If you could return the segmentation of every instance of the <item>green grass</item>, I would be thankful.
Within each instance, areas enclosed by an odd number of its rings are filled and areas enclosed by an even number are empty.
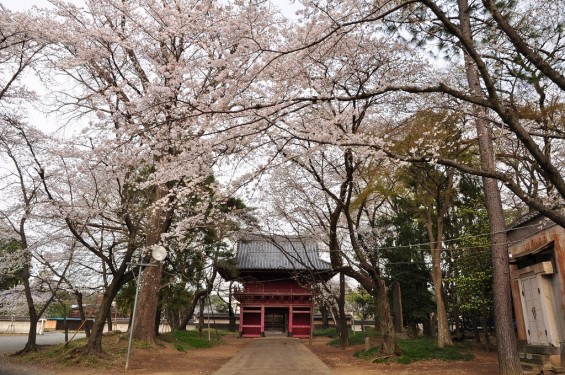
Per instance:
[[[106,367],[111,367],[117,365],[125,354],[127,341],[122,338],[121,343],[117,341],[118,337],[111,339],[105,336],[103,346],[105,355],[104,359],[94,356],[85,356],[79,351],[86,346],[87,338],[76,339],[70,342],[67,345],[63,344],[49,346],[37,352],[29,353],[18,358],[23,361],[27,361],[35,363],[55,363],[59,366],[67,367],[82,366],[92,368],[97,368],[101,366]]]
[[[79,350],[85,347],[86,343],[86,339],[78,339],[71,342],[66,346],[62,344],[48,347],[38,352],[27,354],[19,358],[23,361],[27,361],[37,363],[45,363],[56,364],[57,366],[70,367],[104,368],[108,369],[123,366],[127,351],[128,341],[128,335],[123,333],[113,333],[104,335],[103,340],[103,347],[104,353],[103,358],[92,356],[86,356]],[[209,343],[207,330],[204,330],[202,338],[198,338],[198,333],[195,331],[178,331],[166,333],[159,336],[160,346],[163,346],[163,342],[170,344],[179,351],[184,352],[192,349],[207,348],[219,343],[221,339],[217,339],[215,330],[211,331],[211,340]],[[151,351],[157,349],[144,341],[134,340],[132,344],[134,348]],[[220,336],[227,334],[227,332],[218,331]]]
[[[349,334],[349,345],[352,346],[363,344],[365,343],[365,338],[369,335],[371,335],[367,332],[357,332],[353,333],[350,329]],[[338,336],[337,338],[337,333],[334,337],[334,339],[330,341],[327,345],[333,346],[336,347],[340,347],[340,340]]]
[[[450,346],[442,348],[437,347],[435,339],[425,337],[416,339],[399,340],[398,344],[402,351],[401,357],[394,357],[386,358],[386,361],[394,361],[403,364],[407,364],[424,360],[441,360],[445,361],[466,360],[470,360],[474,358],[472,354],[468,352],[467,348],[463,346]],[[372,348],[368,351],[362,350],[355,353],[356,357],[368,360],[373,360],[380,357],[379,348]]]
[[[467,347],[459,345],[442,348],[438,348],[434,338],[426,337],[416,339],[398,340],[398,344],[403,354],[399,357],[393,356],[383,356],[380,352],[378,347],[372,348],[366,351],[362,350],[355,353],[356,357],[378,363],[381,362],[397,362],[403,364],[407,364],[419,361],[432,359],[448,361],[461,360],[470,360],[475,357],[469,352]],[[335,328],[331,327],[324,329],[316,329],[313,334],[315,336],[324,336],[332,338],[327,345],[338,347],[340,346],[340,341]],[[374,334],[374,331],[369,329],[365,332],[349,332],[349,346],[364,345],[366,337]]]
[[[447,361],[460,360],[470,360],[474,358],[473,354],[469,353],[467,348],[463,346],[447,346],[443,348],[438,347],[434,338],[427,337],[410,340],[399,340],[399,346],[401,347],[403,354],[398,360],[399,363],[406,364],[422,360],[434,359]]]
[[[313,333],[313,336],[318,337],[328,337],[333,338],[337,337],[337,332],[335,328],[336,327],[329,327],[327,328],[323,328],[315,329]]]
[[[208,335],[207,330],[203,330],[203,334],[202,337],[198,337],[198,331],[175,331],[160,335],[160,339],[166,342],[173,344],[177,350],[184,352],[190,349],[207,348],[213,346],[221,341],[221,336],[225,335],[226,332],[218,331],[220,338],[218,341],[215,330],[211,330],[211,341],[208,341]]]

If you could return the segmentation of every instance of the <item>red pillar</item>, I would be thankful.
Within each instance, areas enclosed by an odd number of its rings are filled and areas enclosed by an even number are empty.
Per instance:
[[[289,308],[289,312],[288,327],[288,334],[291,338],[293,334],[293,332],[292,334],[293,318],[293,305],[291,304]]]
[[[309,334],[310,338],[310,344],[311,346],[312,335],[313,337],[314,323],[314,313],[313,304],[310,308],[310,320],[309,318],[310,324],[310,330]]]
[[[243,333],[244,316],[243,309],[244,311],[243,305],[240,304],[239,323],[239,329],[240,337]]]
[[[260,332],[260,336],[265,336],[265,327],[264,323],[265,317],[265,307],[263,303],[261,306],[261,323]]]

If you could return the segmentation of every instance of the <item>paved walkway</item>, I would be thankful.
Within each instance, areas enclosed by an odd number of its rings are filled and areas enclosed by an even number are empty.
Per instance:
[[[262,375],[266,374],[273,375],[303,374],[314,375],[332,375],[331,370],[317,357],[308,349],[307,342],[292,338],[280,337],[267,337],[255,339],[245,347],[233,358],[217,371],[213,375]]]

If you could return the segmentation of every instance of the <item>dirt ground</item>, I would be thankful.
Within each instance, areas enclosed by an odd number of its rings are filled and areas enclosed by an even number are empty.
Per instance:
[[[353,357],[353,353],[362,348],[354,347],[343,350],[326,345],[328,338],[318,337],[313,340],[311,350],[338,375],[393,374],[450,375],[495,375],[499,373],[497,363],[496,352],[486,353],[480,350],[476,351],[474,360],[445,362],[439,361],[424,361],[409,365],[391,364],[373,364]],[[156,349],[133,349],[130,359],[129,374],[136,375],[154,374],[163,375],[198,374],[212,374],[244,347],[253,339],[241,339],[234,336],[224,336],[223,343],[211,348],[192,350],[181,352],[170,346],[161,347]],[[98,375],[102,372],[106,374],[119,374],[124,373],[124,363],[117,363],[110,368],[102,370],[97,366],[87,368],[83,367],[63,368],[53,365],[41,365],[41,370],[63,375]],[[303,344],[309,345],[306,339]]]
[[[451,361],[447,362],[435,360],[429,361],[422,361],[408,365],[396,364],[372,364],[367,361],[355,358],[353,353],[364,348],[361,346],[353,347],[343,350],[326,345],[329,339],[325,338],[316,338],[313,343],[311,350],[338,375],[385,374],[455,375],[499,375],[497,357],[495,352],[486,353],[482,350],[474,351],[475,359],[468,361]]]

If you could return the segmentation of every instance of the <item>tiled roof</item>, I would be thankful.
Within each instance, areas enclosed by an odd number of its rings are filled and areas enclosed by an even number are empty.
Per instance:
[[[532,220],[541,215],[541,213],[535,210],[533,210],[523,215],[511,224],[509,226],[510,229],[513,229],[519,227],[523,225],[529,221]]]
[[[331,267],[329,263],[319,258],[317,246],[314,241],[295,236],[267,236],[261,235],[249,234],[242,237],[238,242],[238,247],[236,259],[238,268],[248,270],[312,270],[319,271],[330,270]]]

